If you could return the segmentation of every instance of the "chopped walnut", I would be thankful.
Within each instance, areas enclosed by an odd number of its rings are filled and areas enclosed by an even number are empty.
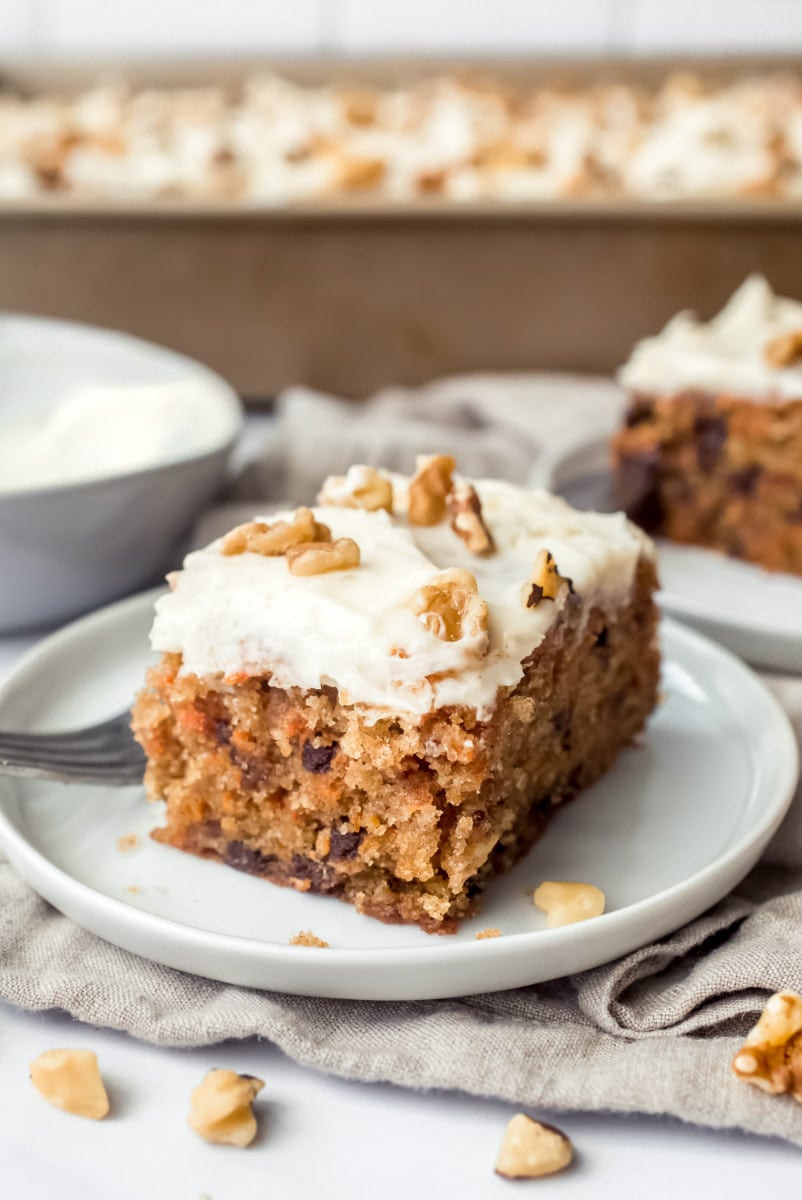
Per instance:
[[[31,1081],[39,1093],[53,1105],[75,1115],[96,1120],[104,1118],[109,1112],[109,1101],[99,1069],[97,1057],[93,1051],[57,1049],[43,1052],[32,1061],[29,1068]]]
[[[764,347],[764,358],[769,365],[776,368],[781,368],[792,365],[802,359],[802,327],[800,327],[771,339]]]
[[[315,541],[290,547],[287,551],[287,560],[290,572],[297,576],[310,576],[357,567],[360,563],[360,551],[356,542],[349,538],[340,538],[333,542]]]
[[[212,1069],[206,1074],[201,1082],[191,1093],[188,1122],[191,1128],[206,1140],[213,1143],[231,1145],[243,1148],[252,1143],[257,1131],[257,1122],[252,1110],[252,1102],[265,1085],[262,1080],[250,1075],[241,1075],[227,1069]]]
[[[447,499],[447,507],[451,517],[451,528],[465,543],[470,552],[477,555],[489,555],[495,550],[493,538],[483,518],[480,499],[474,487],[466,481],[455,482]]]
[[[412,610],[427,630],[443,641],[452,642],[466,637],[484,633],[486,650],[488,622],[487,604],[480,597],[476,580],[473,574],[463,569],[455,568],[442,572],[433,583],[419,588],[412,598]]]
[[[250,522],[235,528],[223,539],[222,554],[228,556],[238,555],[247,552],[268,556],[279,556],[285,554],[289,548],[300,544],[314,542],[329,542],[332,536],[328,527],[315,521],[314,515],[309,508],[299,507],[290,522],[280,520],[272,523]]]
[[[452,474],[456,466],[454,458],[445,454],[444,455],[418,456],[416,463],[416,473],[410,482],[408,492],[408,518],[411,525],[430,526],[439,523],[446,516],[446,501],[452,487]]]
[[[313,934],[311,931],[301,931],[290,939],[290,945],[323,948],[329,948],[329,943]]]
[[[532,574],[524,589],[524,600],[526,608],[536,608],[543,599],[555,600],[564,588],[572,589],[571,581],[566,577],[560,575],[555,561],[549,550],[543,549],[537,554]]]
[[[605,895],[598,887],[585,883],[548,881],[541,884],[533,893],[533,903],[547,914],[547,928],[555,928],[571,924],[601,915],[605,908]]]
[[[393,502],[393,492],[390,480],[381,475],[375,468],[363,465],[351,466],[345,476],[329,476],[325,481],[317,500],[321,504],[363,509],[370,512],[383,509],[391,513]]]
[[[501,932],[500,929],[494,927],[490,927],[477,932],[475,935],[476,940],[482,940],[495,938],[501,936]]]
[[[773,995],[768,1001],[757,1023],[747,1036],[743,1046],[733,1061],[732,1068],[737,1076],[772,1094],[790,1093],[797,1101],[802,1102],[802,996],[792,991],[783,991]]]
[[[553,1126],[539,1122],[524,1114],[518,1113],[508,1123],[495,1165],[496,1173],[506,1178],[515,1179],[535,1178],[553,1174],[569,1166],[574,1155],[570,1139],[560,1130]]]

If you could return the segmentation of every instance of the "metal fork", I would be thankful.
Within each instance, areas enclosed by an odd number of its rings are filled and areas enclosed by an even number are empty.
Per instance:
[[[130,726],[131,714],[129,710],[95,726],[59,733],[0,732],[0,774],[73,783],[85,783],[101,785],[129,785],[141,783],[146,763],[144,752],[134,740]]]

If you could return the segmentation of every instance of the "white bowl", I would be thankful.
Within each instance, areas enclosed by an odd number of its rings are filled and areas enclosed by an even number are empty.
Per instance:
[[[68,322],[18,315],[0,316],[0,414],[34,413],[44,421],[64,396],[82,386],[119,387],[197,383],[205,419],[203,437],[189,445],[177,446],[169,461],[78,481],[8,491],[0,478],[0,633],[20,631],[59,622],[153,582],[173,564],[177,547],[201,509],[216,495],[224,479],[229,457],[242,425],[242,410],[235,391],[218,376],[189,358],[123,334]]]

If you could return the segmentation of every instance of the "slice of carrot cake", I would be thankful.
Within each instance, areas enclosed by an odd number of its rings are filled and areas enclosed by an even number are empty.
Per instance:
[[[147,795],[166,801],[167,823],[153,835],[171,845],[302,891],[336,895],[382,921],[416,923],[428,932],[449,932],[471,911],[491,875],[510,866],[535,842],[552,811],[600,776],[644,723],[655,703],[659,664],[653,551],[649,540],[622,516],[579,513],[549,494],[494,481],[469,481],[456,475],[453,460],[443,455],[421,459],[411,480],[360,466],[325,482],[317,507],[258,518],[190,556],[157,603],[151,645],[163,654],[134,707],[134,730],[148,757]]]
[[[677,315],[660,334],[638,343],[619,377],[631,396],[624,427],[613,440],[613,454],[618,503],[646,530],[679,542],[699,544],[772,569],[802,575],[802,302],[774,296],[765,279],[753,275],[738,289],[721,313],[706,324],[688,312]]]

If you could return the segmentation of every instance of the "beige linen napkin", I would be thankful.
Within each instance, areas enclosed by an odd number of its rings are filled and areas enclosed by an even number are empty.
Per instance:
[[[682,930],[607,966],[545,985],[448,1001],[390,1003],[320,1000],[238,988],[193,977],[138,958],[78,929],[29,890],[5,863],[0,863],[0,997],[27,1010],[63,1009],[82,1021],[123,1031],[161,1045],[191,1046],[256,1035],[270,1039],[298,1061],[347,1078],[388,1081],[414,1088],[442,1088],[501,1098],[534,1108],[667,1114],[711,1127],[736,1127],[802,1144],[802,1106],[788,1097],[771,1097],[733,1077],[729,1063],[772,990],[802,988],[802,795],[793,808],[759,867],[731,896]],[[496,473],[523,480],[539,450],[583,429],[607,431],[618,417],[621,399],[610,384],[551,377],[480,377],[441,383],[419,392],[389,391],[358,414],[330,398],[296,390],[283,397],[268,454],[258,456],[244,477],[242,495],[310,501],[323,475],[359,459],[408,469],[417,450],[449,450],[468,474]],[[770,683],[802,735],[802,679],[772,679]],[[413,424],[400,428],[398,419],[409,412]]]

